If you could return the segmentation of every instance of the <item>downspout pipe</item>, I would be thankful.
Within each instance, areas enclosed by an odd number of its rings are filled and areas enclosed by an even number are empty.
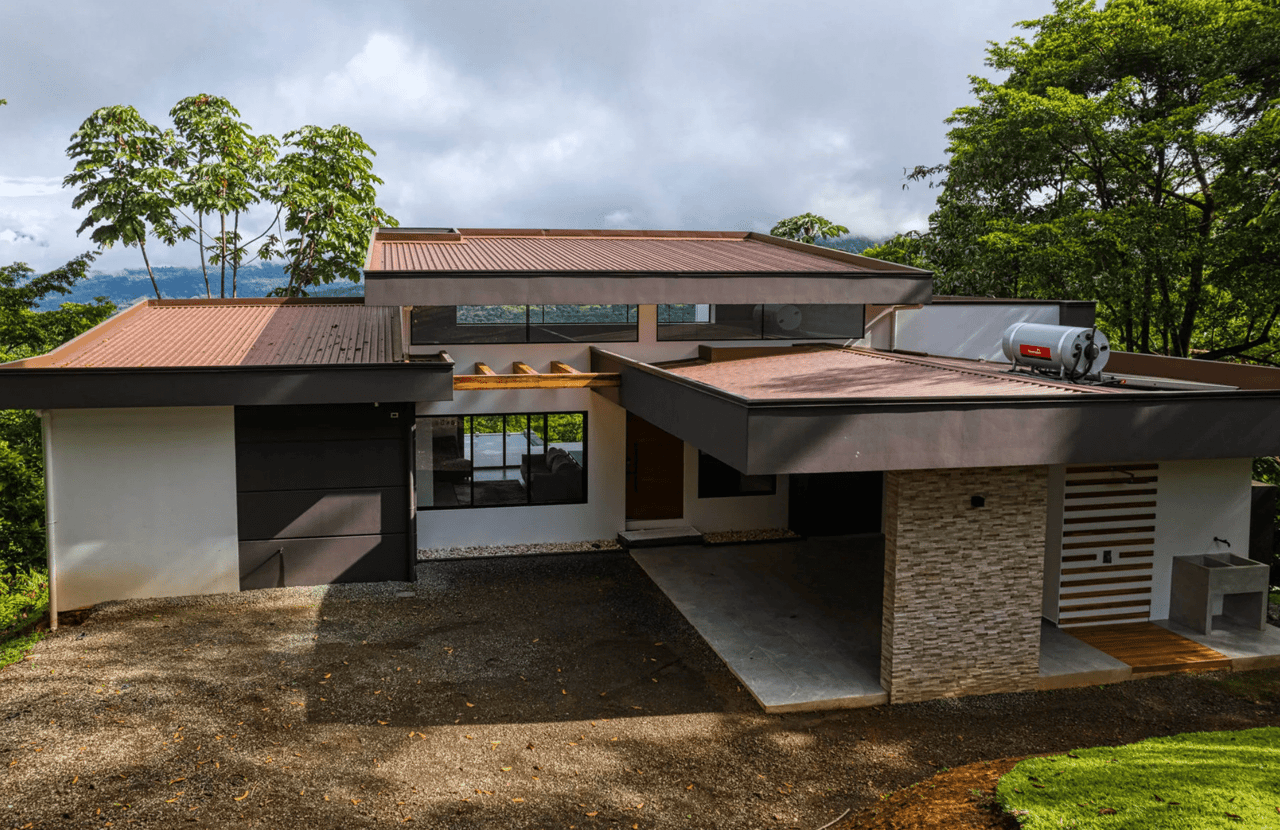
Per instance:
[[[41,422],[43,448],[46,513],[46,549],[49,586],[49,603],[50,631],[56,631],[58,626],[57,576],[55,551],[56,547],[55,538],[57,523],[56,519],[51,444],[51,439],[53,412],[48,410],[36,410]]]

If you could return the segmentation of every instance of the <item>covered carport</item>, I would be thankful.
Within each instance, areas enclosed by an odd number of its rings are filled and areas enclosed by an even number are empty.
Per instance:
[[[1248,458],[1275,444],[1280,415],[1276,391],[1184,386],[1173,391],[1140,381],[1109,387],[1077,385],[1008,372],[1005,365],[824,346],[701,355],[701,359],[652,365],[593,349],[593,370],[620,373],[621,386],[605,393],[629,410],[748,475],[883,473],[883,567],[849,571],[860,556],[854,539],[813,540],[789,550],[784,546],[726,551],[681,549],[637,555],[637,559],[767,709],[812,709],[1035,689],[1041,685],[1042,616],[1050,469],[1055,465],[1208,458]],[[879,615],[878,627],[850,624]],[[827,667],[822,679],[812,669],[819,661]]]

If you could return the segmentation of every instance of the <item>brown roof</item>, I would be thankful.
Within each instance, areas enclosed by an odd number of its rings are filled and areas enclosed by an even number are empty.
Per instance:
[[[151,300],[130,309],[49,354],[17,363],[21,366],[35,368],[247,366],[393,363],[400,361],[398,308],[366,306],[359,300],[309,300],[243,299],[235,300]]]
[[[807,398],[923,398],[950,397],[1053,396],[1108,391],[1009,374],[989,365],[964,366],[965,361],[937,361],[871,351],[816,346],[799,348],[790,353],[723,361],[674,364],[663,367],[668,372],[721,389],[747,399],[772,400]]]
[[[825,273],[894,272],[923,273],[907,267],[830,249],[800,244],[746,232],[533,230],[471,229],[449,232],[408,229],[379,229],[371,242],[365,268],[370,271],[411,272],[490,272],[495,271],[668,273]]]

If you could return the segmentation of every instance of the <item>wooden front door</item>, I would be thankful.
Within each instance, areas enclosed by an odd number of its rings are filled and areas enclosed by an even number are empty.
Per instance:
[[[627,414],[626,434],[626,519],[630,521],[678,519],[683,518],[683,441],[631,413]]]

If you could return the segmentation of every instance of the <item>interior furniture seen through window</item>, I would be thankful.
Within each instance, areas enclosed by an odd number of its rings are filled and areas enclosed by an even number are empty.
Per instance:
[[[745,475],[731,466],[704,452],[699,451],[698,464],[698,497],[702,499],[726,497],[776,494],[777,481],[775,475]]]
[[[415,306],[410,313],[410,341],[412,345],[435,345],[487,343],[631,342],[638,340],[637,306],[618,304],[574,305]]]
[[[419,510],[569,503],[582,503],[587,501],[587,416],[585,412],[478,415],[426,416],[417,418],[415,457],[416,490]]]
[[[657,306],[657,339],[661,341],[853,339],[862,337],[864,330],[864,305],[858,304],[662,304]]]

